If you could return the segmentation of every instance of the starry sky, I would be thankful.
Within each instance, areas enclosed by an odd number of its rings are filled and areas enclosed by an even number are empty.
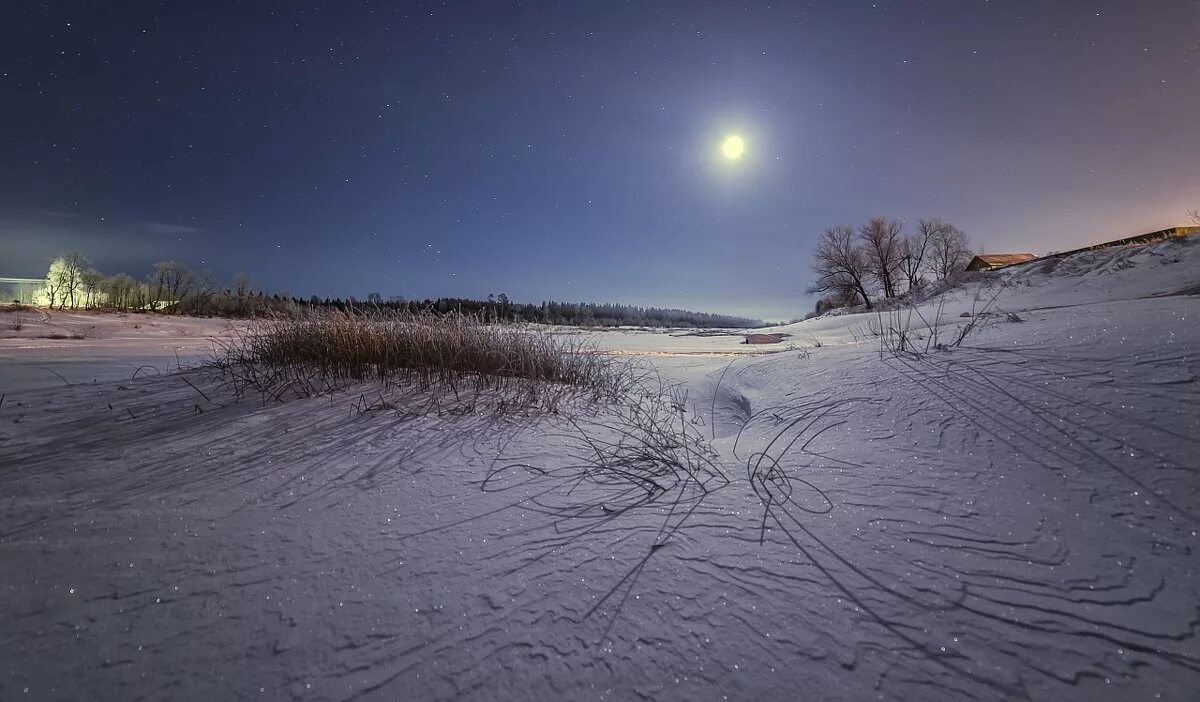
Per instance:
[[[938,214],[967,231],[983,251],[1056,250],[1181,223],[1186,210],[1200,205],[1200,3],[1193,0],[979,0],[776,2],[649,1],[509,2],[14,2],[0,10],[0,276],[40,276],[55,253],[80,249],[104,272],[144,275],[155,260],[180,259],[226,279],[243,270],[268,289],[303,296],[480,296],[503,292],[518,301],[563,300],[617,301],[788,319],[811,309],[809,255],[821,229],[882,213],[907,220]],[[720,142],[734,132],[744,138],[747,152],[735,163],[721,157]]]

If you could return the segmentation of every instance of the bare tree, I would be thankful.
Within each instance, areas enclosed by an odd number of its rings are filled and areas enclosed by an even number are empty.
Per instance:
[[[148,307],[155,310],[156,301],[151,299],[152,298],[150,285],[134,281],[133,285],[130,289],[130,298],[131,307],[138,310],[144,310]]]
[[[863,243],[868,270],[883,289],[885,298],[894,298],[897,293],[896,278],[900,268],[902,253],[902,223],[898,220],[890,220],[884,216],[875,216],[859,228],[859,236]]]
[[[63,265],[61,271],[63,283],[63,291],[64,302],[69,299],[70,306],[73,310],[78,307],[78,297],[82,284],[82,274],[86,260],[79,252],[70,252],[60,257]]]
[[[236,273],[233,278],[233,289],[235,296],[241,299],[249,297],[253,292],[254,287],[250,277],[244,273]]]
[[[1200,226],[1200,208],[1195,208],[1186,212],[1186,216],[1190,223],[1195,225]]]
[[[197,276],[186,264],[176,261],[167,262],[167,281],[170,298],[178,304],[186,299],[197,283]]]
[[[236,298],[236,307],[238,315],[243,316],[247,314],[248,309],[254,290],[254,285],[249,275],[242,273],[236,273],[233,278],[232,284],[234,297]]]
[[[866,288],[866,279],[869,272],[866,255],[863,249],[854,243],[854,230],[847,226],[838,226],[824,230],[815,249],[812,268],[817,277],[809,292],[832,292],[845,298],[854,299],[860,296],[869,310],[871,307],[871,301]]]
[[[108,307],[120,310],[127,310],[135,306],[135,294],[140,285],[133,277],[123,273],[106,278],[102,285],[106,299],[105,303]]]
[[[930,268],[935,276],[939,279],[944,279],[955,273],[964,270],[972,258],[972,254],[969,248],[969,238],[967,234],[950,224],[946,224],[936,234],[931,241],[930,258]]]
[[[192,279],[192,290],[190,294],[180,300],[185,306],[184,312],[191,314],[202,315],[211,313],[213,298],[219,290],[219,285],[214,274],[209,269],[193,272]]]
[[[177,261],[161,261],[154,264],[154,270],[147,279],[151,289],[151,307],[156,310],[165,303],[178,308],[181,301],[188,295],[195,283],[196,279],[194,272],[184,263]]]
[[[926,281],[924,275],[927,264],[927,259],[931,253],[934,240],[945,227],[949,226],[939,218],[917,219],[917,232],[901,239],[901,251],[900,270],[906,279],[909,290],[914,290],[923,286]]]
[[[165,271],[159,269],[157,263],[154,271],[147,275],[144,285],[146,289],[146,302],[150,310],[156,311],[159,307],[166,289]]]
[[[84,308],[91,309],[99,306],[103,278],[102,274],[93,269],[88,269],[83,272],[80,277],[84,300]]]

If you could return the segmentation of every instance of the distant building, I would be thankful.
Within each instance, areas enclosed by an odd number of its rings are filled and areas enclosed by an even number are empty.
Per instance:
[[[1003,253],[1001,254],[983,254],[977,255],[971,260],[966,269],[968,271],[981,271],[994,270],[1034,260],[1036,256],[1031,253]]]
[[[1200,226],[1177,226],[1151,232],[1095,244],[1080,248],[1048,254],[1040,258],[1029,253],[983,254],[974,257],[965,269],[968,271],[989,271],[1035,260],[1062,258],[1079,253],[1119,246],[1152,244],[1169,239],[1200,235]]]

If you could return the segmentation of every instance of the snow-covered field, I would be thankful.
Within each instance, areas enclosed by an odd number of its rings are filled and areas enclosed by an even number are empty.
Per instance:
[[[654,497],[616,481],[587,480],[596,445],[622,438],[620,409],[578,407],[556,415],[492,411],[487,401],[397,397],[377,385],[282,403],[234,396],[211,374],[134,372],[148,358],[167,368],[202,353],[223,322],[199,333],[54,340],[0,333],[0,699],[878,699],[1195,700],[1200,684],[1200,346],[1200,240],[1098,252],[984,276],[918,307],[921,314],[829,316],[782,328],[795,348],[761,356],[730,338],[611,331],[592,335],[602,348],[638,354],[681,383],[682,426],[712,445],[705,462],[723,475],[669,482]],[[917,353],[883,353],[872,329],[906,320]],[[933,351],[927,326],[941,324],[941,342],[973,320],[978,326],[957,348]]]
[[[0,392],[46,389],[72,384],[123,380],[142,374],[160,374],[204,360],[212,353],[215,344],[228,339],[243,322],[209,318],[172,317],[132,313],[112,314],[66,311],[47,312],[32,308],[16,311],[6,305],[0,308]]]

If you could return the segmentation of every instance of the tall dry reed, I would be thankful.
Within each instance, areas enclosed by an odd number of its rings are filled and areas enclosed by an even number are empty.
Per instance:
[[[239,386],[248,385],[277,398],[291,391],[303,396],[338,388],[349,382],[372,380],[429,388],[515,391],[524,400],[535,400],[568,392],[581,392],[616,398],[635,384],[636,374],[628,365],[598,353],[579,340],[517,326],[486,323],[481,317],[459,314],[438,314],[368,309],[347,311],[313,311],[289,318],[259,322],[220,347],[211,365],[229,373]]]

